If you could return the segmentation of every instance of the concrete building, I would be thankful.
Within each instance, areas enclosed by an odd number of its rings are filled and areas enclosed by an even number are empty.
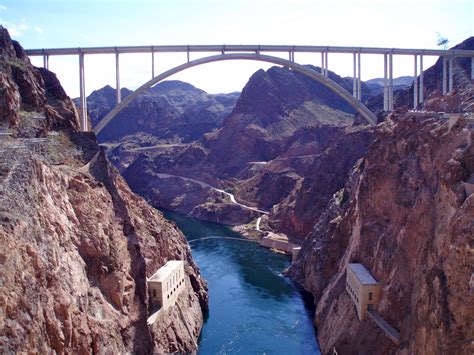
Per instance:
[[[347,265],[346,276],[346,290],[349,294],[356,307],[359,320],[365,319],[368,307],[377,304],[379,299],[381,286],[369,273],[362,264],[356,263],[351,263]]]
[[[289,242],[288,237],[283,234],[277,234],[272,232],[268,232],[266,236],[263,237],[260,241],[260,245],[268,248],[283,252],[289,254],[293,255],[293,249],[300,247],[293,243]]]
[[[153,307],[157,308],[166,309],[174,304],[178,296],[185,288],[185,281],[184,262],[180,260],[172,260],[167,262],[164,266],[157,270],[147,281],[148,288]]]

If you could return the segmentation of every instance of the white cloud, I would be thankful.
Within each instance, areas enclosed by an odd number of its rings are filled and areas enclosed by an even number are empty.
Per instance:
[[[34,29],[36,32],[41,34],[42,32],[43,34],[43,29],[39,26],[35,26]]]
[[[3,5],[0,5],[0,11],[4,11],[7,10],[7,7]]]

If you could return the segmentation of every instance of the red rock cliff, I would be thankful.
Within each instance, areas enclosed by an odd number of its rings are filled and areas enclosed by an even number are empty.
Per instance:
[[[391,116],[376,128],[375,139],[366,156],[354,168],[345,188],[334,196],[328,208],[307,238],[299,257],[289,272],[316,296],[317,304],[315,323],[318,329],[318,338],[323,352],[328,353],[335,348],[340,354],[355,353],[446,354],[472,354],[474,350],[472,341],[474,312],[473,279],[474,193],[465,187],[474,186],[474,122],[470,119],[460,118],[450,121],[429,116],[419,117],[409,114]],[[345,270],[349,262],[361,262],[382,285],[381,299],[376,309],[390,324],[400,331],[400,346],[393,344],[371,320],[359,321],[353,304],[345,289]]]
[[[72,353],[116,353],[189,352],[195,350],[202,323],[202,310],[207,308],[206,285],[192,259],[189,246],[180,231],[159,213],[130,191],[123,179],[109,164],[93,136],[77,132],[78,118],[74,106],[52,72],[32,67],[18,42],[11,41],[6,30],[0,26],[0,230],[2,287],[0,291],[0,303],[2,308],[0,346],[5,352]],[[177,302],[185,317],[174,306],[164,312],[152,326],[146,325],[151,307],[145,280],[170,259],[185,260],[187,290],[180,295]]]

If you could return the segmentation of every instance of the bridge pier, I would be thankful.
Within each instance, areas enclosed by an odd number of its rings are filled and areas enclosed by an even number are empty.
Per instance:
[[[44,55],[43,56],[43,67],[48,70],[49,70],[49,56],[50,55],[46,54]]]
[[[419,88],[419,103],[423,103],[424,99],[424,77],[423,60],[423,56],[424,55],[420,54],[420,69]]]
[[[357,93],[358,94],[357,97],[358,101],[362,101],[361,98],[361,53],[359,52],[357,53],[358,67],[358,75],[357,84],[358,82]]]
[[[116,101],[118,105],[121,101],[121,88],[120,83],[119,64],[119,53],[118,50],[115,54],[116,68]]]
[[[447,92],[447,61],[445,56],[443,56],[442,59],[442,93],[444,96]]]
[[[394,106],[393,97],[393,53],[390,53],[388,57],[388,105],[388,109],[389,111],[393,111]]]
[[[151,48],[151,66],[152,80],[155,76],[155,53],[152,45]]]
[[[359,101],[361,101],[361,57],[360,52],[354,52],[353,55],[353,97]]]
[[[328,73],[328,51],[325,51],[325,75],[327,78],[329,74]]]
[[[322,61],[321,68],[321,74],[326,77],[328,77],[328,52],[326,51],[322,51],[321,54],[321,63]]]
[[[353,56],[353,97],[357,99],[357,84],[356,80],[357,74],[357,61],[356,54],[354,51]]]
[[[471,57],[471,80],[474,80],[474,57]]]
[[[384,55],[384,86],[383,97],[384,107],[384,111],[388,111],[389,104],[388,95],[389,97],[388,80],[388,55],[386,52]]]
[[[294,51],[289,51],[289,61],[293,62],[295,61],[294,56],[295,55]]]
[[[414,100],[413,105],[413,109],[416,109],[418,105],[418,74],[417,70],[418,70],[417,56],[415,53],[414,58],[414,73],[413,90],[414,88],[413,94],[413,98]]]
[[[453,89],[453,59],[451,56],[448,61],[448,69],[449,67],[448,75],[449,79],[448,84],[448,92],[451,92]]]
[[[85,81],[84,58],[84,53],[79,53],[79,73],[80,95],[80,131],[88,131],[87,112],[87,104],[85,92]]]

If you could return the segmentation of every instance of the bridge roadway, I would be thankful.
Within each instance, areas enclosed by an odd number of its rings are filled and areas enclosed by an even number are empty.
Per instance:
[[[116,100],[119,105],[121,101],[119,67],[120,69],[119,55],[127,53],[151,53],[151,71],[152,79],[155,78],[155,53],[187,53],[187,63],[190,63],[190,53],[220,53],[224,59],[226,53],[235,54],[246,54],[253,53],[260,57],[261,52],[272,53],[288,53],[289,57],[288,62],[295,63],[295,53],[321,53],[321,75],[327,78],[329,71],[328,67],[329,53],[353,54],[353,86],[352,95],[356,100],[361,101],[361,54],[376,54],[384,56],[384,111],[393,111],[393,55],[410,55],[414,57],[414,75],[417,79],[414,86],[413,107],[424,101],[423,76],[423,56],[439,56],[443,58],[442,90],[444,94],[453,89],[453,59],[457,57],[471,57],[471,80],[474,80],[474,50],[458,50],[388,48],[374,47],[330,46],[278,45],[170,45],[158,46],[152,45],[146,46],[90,47],[34,49],[26,49],[27,56],[42,56],[44,67],[49,69],[49,56],[68,55],[79,55],[79,63],[80,102],[81,114],[81,130],[87,130],[87,105],[85,91],[84,55],[97,54],[115,54],[116,78]],[[202,63],[207,63],[203,59]]]

